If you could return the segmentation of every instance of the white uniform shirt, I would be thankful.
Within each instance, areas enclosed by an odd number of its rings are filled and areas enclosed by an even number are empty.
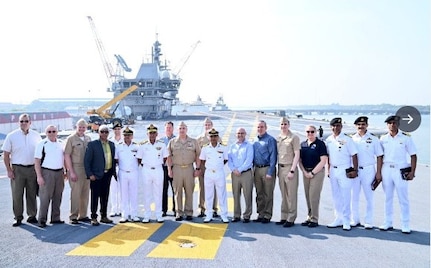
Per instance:
[[[44,148],[45,152],[45,157],[41,167],[45,168],[54,169],[59,169],[63,168],[64,164],[64,149],[65,145],[63,141],[58,138],[56,142],[52,142],[47,138],[46,138],[39,142],[37,146],[34,154],[34,158],[42,159],[42,154]]]
[[[407,156],[415,155],[417,152],[416,147],[412,140],[410,136],[406,134],[399,131],[393,138],[389,133],[381,136],[380,141],[383,147],[384,155],[383,162],[386,163],[398,164],[403,167],[409,166],[410,160]]]
[[[362,137],[357,133],[352,136],[353,141],[355,142],[358,150],[358,166],[365,167],[370,165],[374,165],[376,162],[376,156],[383,156],[383,150],[380,142],[378,138],[367,131]]]
[[[37,145],[42,139],[39,133],[33,130],[29,130],[28,134],[24,134],[24,133],[20,128],[9,133],[6,137],[2,147],[2,150],[10,153],[11,164],[28,165],[34,165],[34,155],[35,149]]]
[[[115,154],[115,159],[118,160],[118,165],[120,170],[125,171],[136,171],[138,168],[138,161],[136,157],[136,156],[139,146],[137,143],[133,142],[129,145],[127,145],[124,141],[123,143],[119,143],[116,147]]]
[[[214,147],[210,144],[204,146],[201,151],[199,158],[199,159],[207,161],[205,163],[205,168],[208,169],[215,170],[219,170],[223,171],[225,163],[223,162],[228,159],[228,150],[227,146],[223,145],[224,144],[216,143],[218,144]]]
[[[168,158],[168,151],[166,146],[164,142],[160,140],[155,141],[154,145],[153,143],[152,145],[148,140],[139,146],[139,148],[136,157],[141,160],[141,162],[144,166],[147,165],[151,167],[156,167],[160,165],[164,164],[164,158]]]
[[[332,134],[326,139],[326,143],[327,149],[329,156],[329,161],[332,166],[347,166],[351,167],[352,163],[352,156],[358,153],[356,146],[351,137],[344,133],[340,133],[336,138]]]

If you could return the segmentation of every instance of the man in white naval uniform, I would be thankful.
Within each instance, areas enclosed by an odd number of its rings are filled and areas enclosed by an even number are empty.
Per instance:
[[[200,164],[205,166],[204,182],[205,192],[205,202],[208,209],[213,208],[214,192],[214,187],[215,187],[220,209],[221,209],[221,218],[224,224],[229,222],[227,215],[227,199],[226,182],[224,170],[224,166],[228,160],[228,147],[218,142],[219,138],[218,131],[213,129],[208,132],[210,139],[210,143],[204,146],[201,151],[199,158],[202,162]],[[211,221],[213,217],[213,212],[207,213],[203,223],[207,223]]]
[[[111,207],[109,216],[111,217],[120,216],[121,212],[121,193],[120,184],[117,177],[118,171],[118,167],[116,166],[115,172],[113,181],[111,178],[109,193],[109,199],[110,207]],[[121,123],[122,122],[116,122],[118,123],[114,124],[112,128],[114,132],[112,136],[108,137],[108,140],[113,142],[117,148],[117,145],[124,143],[123,134],[122,136],[122,131],[121,131],[123,127]]]
[[[158,134],[157,127],[152,124],[151,123],[147,129],[147,132],[149,139],[139,146],[138,152],[137,154],[138,162],[142,167],[142,174],[144,189],[144,217],[142,221],[144,223],[149,223],[151,216],[151,204],[153,200],[155,204],[155,215],[158,223],[164,222],[164,218],[162,216],[162,209],[163,189],[164,179],[163,166],[168,156],[168,151],[164,142],[160,140],[155,140]]]
[[[354,123],[357,128],[357,132],[352,137],[353,141],[356,143],[358,151],[358,178],[354,180],[352,191],[352,196],[351,207],[352,211],[351,220],[351,226],[360,226],[360,220],[359,203],[361,188],[363,190],[367,204],[366,207],[366,213],[364,223],[364,229],[373,229],[373,212],[374,208],[373,199],[373,192],[371,185],[374,179],[379,180],[382,178],[381,171],[383,156],[383,151],[379,139],[368,131],[367,132],[368,122],[368,117],[364,116],[359,116]]]
[[[417,164],[416,147],[413,141],[409,135],[398,130],[400,120],[400,116],[389,116],[385,121],[387,124],[389,132],[380,138],[384,153],[382,172],[382,179],[383,189],[385,193],[385,223],[378,228],[383,231],[393,229],[393,203],[394,189],[396,190],[401,210],[401,229],[402,233],[408,234],[411,232],[409,222],[410,224],[410,214],[408,194],[408,181],[413,180]],[[400,171],[406,168],[410,168],[410,171]],[[410,163],[407,160],[409,157]]]
[[[350,224],[350,217],[351,211],[350,206],[352,185],[357,176],[358,163],[356,146],[351,137],[341,132],[342,128],[342,119],[338,117],[332,119],[330,122],[332,133],[326,140],[328,154],[329,170],[328,174],[330,178],[335,214],[335,220],[326,226],[329,228],[334,228],[342,226],[344,231],[348,231],[351,229]]]
[[[118,164],[118,181],[120,185],[121,193],[121,214],[122,216],[119,222],[124,223],[130,220],[134,222],[140,221],[138,214],[138,182],[139,174],[138,161],[136,156],[139,146],[137,143],[133,142],[133,130],[128,127],[126,127],[123,131],[124,142],[117,145],[115,153],[115,159]]]

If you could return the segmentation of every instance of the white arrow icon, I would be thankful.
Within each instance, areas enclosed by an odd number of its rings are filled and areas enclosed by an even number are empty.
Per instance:
[[[407,124],[409,124],[413,121],[413,117],[409,114],[407,114],[408,118],[402,118],[402,120],[408,120]]]

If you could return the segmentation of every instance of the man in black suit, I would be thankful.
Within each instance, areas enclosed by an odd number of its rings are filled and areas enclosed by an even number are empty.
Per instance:
[[[99,128],[99,139],[89,142],[85,155],[84,160],[85,171],[88,179],[90,179],[91,199],[91,224],[94,226],[100,225],[97,219],[97,209],[99,200],[100,198],[100,203],[101,223],[110,223],[114,222],[107,217],[107,210],[109,194],[110,181],[115,171],[115,147],[114,143],[108,140],[109,130],[108,126],[102,124]]]

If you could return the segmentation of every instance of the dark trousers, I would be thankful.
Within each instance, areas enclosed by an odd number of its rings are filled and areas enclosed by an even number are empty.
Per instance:
[[[110,182],[112,176],[111,172],[103,174],[105,175],[100,179],[95,180],[90,182],[91,196],[91,218],[96,220],[97,216],[97,208],[100,200],[100,213],[102,218],[107,216],[107,210],[109,195]]]
[[[168,208],[168,194],[169,184],[174,197],[173,179],[168,176],[168,171],[167,166],[163,166],[164,176],[163,191],[162,206],[162,210],[165,214],[167,212]],[[176,207],[175,203],[175,199],[173,196],[172,201],[173,199],[173,210],[175,214],[175,207]]]

